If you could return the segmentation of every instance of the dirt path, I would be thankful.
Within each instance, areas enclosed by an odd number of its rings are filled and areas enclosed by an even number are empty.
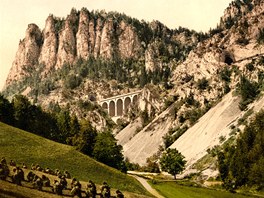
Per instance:
[[[146,189],[146,190],[156,197],[157,198],[165,198],[162,196],[154,189],[148,184],[147,180],[144,179],[144,178],[134,175],[130,175],[132,176],[138,180]]]

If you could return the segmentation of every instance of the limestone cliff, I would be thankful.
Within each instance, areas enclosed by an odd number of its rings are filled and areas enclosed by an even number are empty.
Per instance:
[[[72,13],[66,18],[64,26],[60,32],[59,33],[59,40],[57,58],[56,69],[60,68],[64,65],[63,64],[69,63],[67,64],[73,64],[74,61],[76,56],[76,41],[75,34],[78,17],[76,12],[72,11]]]
[[[92,28],[93,30],[93,26],[89,27],[90,18],[89,17],[88,12],[84,11],[86,10],[81,10],[79,20],[79,26],[78,31],[76,35],[76,41],[77,47],[76,45],[77,52],[77,56],[81,58],[86,59],[90,56],[90,49],[92,44],[89,42],[89,38],[93,36],[89,35],[89,29]]]
[[[27,76],[29,75],[31,71],[36,69],[35,67],[38,63],[38,59],[40,54],[40,50],[42,45],[42,35],[40,30],[37,25],[33,24],[29,24],[27,29],[26,32],[25,38],[21,41],[19,43],[18,50],[16,54],[15,59],[13,62],[12,67],[10,71],[6,81],[6,85],[12,84],[12,82],[20,80],[23,76]]]
[[[43,31],[43,37],[44,41],[39,58],[39,60],[38,60],[40,64],[44,64],[46,66],[46,70],[47,72],[56,64],[57,58],[57,52],[58,40],[56,35],[55,24],[54,19],[52,15],[51,15],[47,18],[45,27]]]
[[[134,59],[136,60],[140,59],[144,60],[147,70],[154,70],[162,65],[161,61],[158,58],[162,55],[164,51],[169,52],[170,56],[174,56],[174,52],[173,47],[179,43],[183,46],[187,43],[180,41],[175,33],[159,22],[155,21],[149,24],[145,22],[142,23],[135,19],[117,13],[95,12],[90,12],[84,8],[80,11],[73,9],[66,19],[55,17],[51,15],[47,18],[45,26],[42,32],[36,25],[32,24],[27,29],[25,38],[21,41],[12,67],[6,82],[6,88],[14,82],[18,82],[29,76],[28,69],[41,66],[42,74],[47,74],[52,70],[57,70],[62,68],[65,64],[74,65],[80,59],[86,60],[90,58],[99,58],[103,60]],[[194,46],[197,42],[187,42],[188,46]],[[161,44],[164,40],[164,42],[161,48]]]

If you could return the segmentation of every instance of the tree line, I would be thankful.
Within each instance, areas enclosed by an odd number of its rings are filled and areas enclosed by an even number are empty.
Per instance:
[[[250,123],[246,125],[244,131],[237,140],[236,144],[230,145],[225,147],[222,151],[218,152],[218,159],[220,176],[224,184],[224,187],[232,191],[242,186],[247,186],[257,188],[255,189],[260,190],[264,188],[264,121],[264,110],[261,110]]]
[[[0,95],[0,121],[10,125],[21,129],[41,136],[54,141],[70,145],[76,147],[76,149],[89,156],[112,167],[125,171],[124,158],[122,152],[122,146],[117,144],[117,141],[114,137],[111,131],[107,129],[101,132],[97,131],[95,127],[94,128],[89,120],[79,120],[75,115],[71,115],[67,109],[60,108],[59,104],[54,106],[52,110],[48,112],[44,111],[41,107],[31,104],[27,97],[20,95],[15,95],[11,102],[2,95]]]
[[[2,95],[0,95],[0,121],[10,125],[55,141],[73,146],[81,152],[107,165],[125,172],[129,169],[132,164],[126,158],[125,160],[122,151],[122,146],[117,144],[117,141],[110,130],[106,129],[100,132],[95,129],[89,121],[84,119],[80,120],[75,115],[71,115],[68,110],[60,108],[60,105],[55,105],[50,112],[44,111],[41,107],[31,104],[27,97],[20,95],[15,95],[11,102]],[[186,162],[183,155],[175,149],[168,149],[160,158],[161,169],[170,173],[176,178],[176,174],[182,171]],[[159,169],[155,161],[155,168]],[[148,162],[148,166],[152,166]]]

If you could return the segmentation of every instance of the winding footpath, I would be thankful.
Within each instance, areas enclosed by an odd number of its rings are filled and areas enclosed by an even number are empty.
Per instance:
[[[145,189],[157,198],[166,198],[161,195],[154,189],[150,186],[146,179],[143,178],[136,175],[130,174],[132,176],[138,180],[144,187]]]

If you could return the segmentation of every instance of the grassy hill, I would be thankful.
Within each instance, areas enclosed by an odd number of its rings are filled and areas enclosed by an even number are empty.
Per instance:
[[[29,166],[33,163],[39,165],[44,168],[48,167],[54,170],[58,169],[62,171],[66,170],[70,172],[72,176],[84,181],[93,180],[97,184],[102,184],[103,181],[107,181],[111,187],[125,191],[146,195],[148,195],[147,191],[144,188],[138,181],[131,177],[105,165],[96,161],[89,157],[75,150],[73,147],[57,143],[52,141],[30,133],[10,126],[0,122],[0,157],[5,156],[9,162],[12,158],[18,164],[24,163]]]

